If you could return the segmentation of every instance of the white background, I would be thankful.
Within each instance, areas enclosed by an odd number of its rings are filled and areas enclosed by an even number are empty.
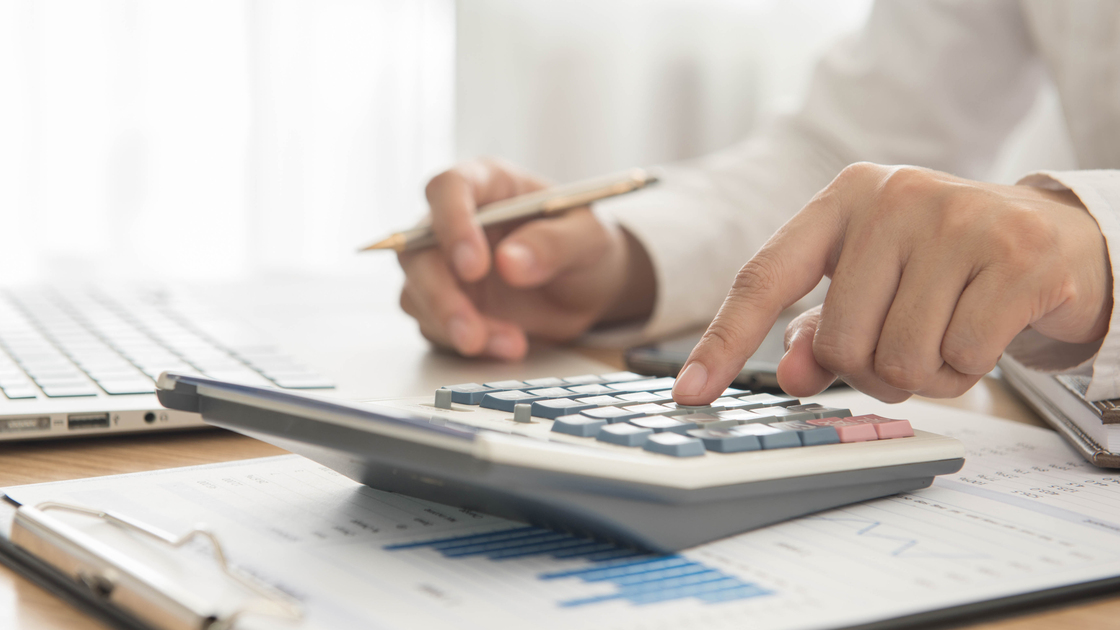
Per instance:
[[[483,154],[504,156],[561,182],[629,166],[686,158],[731,144],[771,117],[796,105],[818,55],[833,41],[860,26],[869,8],[869,0],[566,0],[560,3],[531,0],[164,0],[0,0],[0,282],[20,282],[44,278],[146,276],[224,279],[275,272],[392,273],[391,255],[354,255],[356,246],[415,221],[426,211],[421,188],[429,177],[458,159]],[[1026,131],[1017,136],[993,179],[1012,180],[1030,166],[1062,166],[1069,159],[1052,94],[1043,96]]]

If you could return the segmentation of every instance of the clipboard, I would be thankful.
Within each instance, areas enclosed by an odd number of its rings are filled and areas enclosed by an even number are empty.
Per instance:
[[[178,536],[118,513],[73,504],[50,501],[24,506],[5,494],[5,519],[10,511],[11,520],[0,534],[0,562],[50,592],[110,625],[131,630],[230,630],[246,615],[264,615],[297,623],[303,616],[299,603],[231,565],[218,538],[204,526],[197,526]],[[210,547],[209,569],[198,573],[199,554],[150,563],[120,548],[120,535],[157,553],[170,553],[199,542]],[[74,525],[73,518],[84,519],[115,530],[117,541]],[[221,589],[231,596],[209,601],[198,593],[200,583],[193,579],[210,580],[208,590]],[[213,584],[215,574],[226,580],[226,584]],[[59,513],[71,516],[71,522],[59,517]]]

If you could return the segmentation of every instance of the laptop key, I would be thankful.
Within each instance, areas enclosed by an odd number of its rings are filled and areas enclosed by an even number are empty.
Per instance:
[[[151,394],[155,391],[153,381],[146,380],[124,381],[103,381],[98,383],[101,388],[111,395]]]
[[[96,396],[98,391],[91,385],[70,385],[68,386],[47,386],[42,388],[45,395],[52,398],[65,397],[73,397]]]
[[[36,389],[31,387],[7,387],[2,390],[7,397],[7,398],[15,400],[28,400],[38,398],[38,393]]]

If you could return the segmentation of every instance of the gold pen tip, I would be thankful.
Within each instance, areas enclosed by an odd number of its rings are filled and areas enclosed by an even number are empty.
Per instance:
[[[398,233],[390,236],[380,241],[359,249],[359,252],[390,249],[400,252],[403,250],[406,240],[402,234]]]

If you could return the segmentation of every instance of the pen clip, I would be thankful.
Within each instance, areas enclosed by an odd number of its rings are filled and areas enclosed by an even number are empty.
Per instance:
[[[233,613],[219,617],[199,612],[196,603],[183,596],[151,584],[146,585],[150,590],[157,591],[160,599],[170,599],[177,604],[178,614],[149,610],[133,601],[130,612],[146,617],[155,617],[173,627],[182,627],[183,617],[193,617],[196,622],[185,625],[210,630],[227,630],[233,627],[239,618],[248,614],[262,614],[296,621],[302,618],[302,608],[285,594],[244,574],[230,565],[224,549],[216,535],[200,525],[180,537],[117,513],[47,500],[34,506],[23,506],[17,509],[11,538],[14,543],[83,584],[100,597],[110,599],[122,580],[122,574],[129,573],[119,560],[115,563],[111,557],[79,531],[44,513],[53,509],[90,516],[174,548],[180,548],[199,537],[209,540],[215,562],[223,574],[255,595],[256,599],[250,600]],[[66,553],[64,546],[78,548],[109,566],[92,570],[87,562],[73,561],[69,563],[72,570],[66,571],[57,560],[52,563],[49,553],[35,553],[51,550]]]

